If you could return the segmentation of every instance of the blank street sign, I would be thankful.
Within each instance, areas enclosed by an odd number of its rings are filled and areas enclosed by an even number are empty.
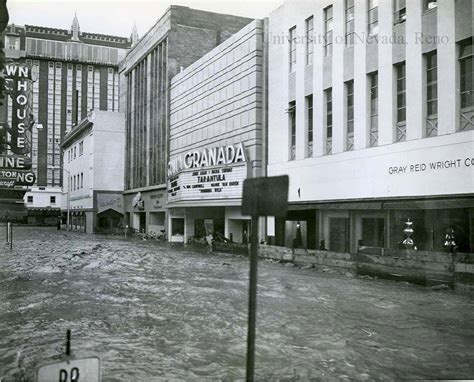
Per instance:
[[[53,381],[64,382],[78,382],[82,381],[93,382],[100,382],[100,362],[99,358],[94,357],[92,358],[78,359],[54,363],[41,366],[37,369],[37,382],[49,382]]]
[[[288,191],[289,179],[287,175],[282,176],[270,177],[249,178],[244,181],[243,190],[242,213],[244,215],[257,216],[268,216],[285,217],[287,212]]]

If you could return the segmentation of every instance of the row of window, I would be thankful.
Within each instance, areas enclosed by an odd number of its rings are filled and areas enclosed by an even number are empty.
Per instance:
[[[330,5],[323,9],[324,32],[324,53],[326,57],[332,55],[333,45],[333,5]],[[346,45],[350,46],[354,44],[354,29],[355,9],[354,0],[345,0],[344,40]],[[311,16],[305,20],[305,57],[306,65],[310,65],[313,63],[314,41],[314,16]],[[378,34],[378,0],[367,0],[367,31],[369,36],[373,36]],[[289,29],[289,61],[290,73],[294,70],[296,62],[296,47],[297,41],[296,30],[296,26]],[[406,20],[406,0],[393,0],[394,25],[398,24]],[[430,10],[437,7],[437,0],[424,0],[424,10]]]
[[[460,109],[460,131],[474,129],[474,106],[473,69],[474,59],[472,37],[459,43],[459,66],[460,70],[459,81]],[[424,136],[430,137],[438,135],[437,121],[438,105],[438,77],[437,50],[424,54],[425,68],[425,110],[426,122]],[[404,61],[395,65],[394,70],[396,81],[396,98],[395,102],[396,114],[395,142],[406,141],[406,66]],[[367,74],[368,85],[370,89],[369,98],[369,146],[373,147],[378,145],[378,71]],[[345,150],[350,151],[354,149],[354,80],[345,82],[345,123],[346,135]],[[324,89],[325,109],[325,154],[332,154],[333,119],[332,96],[332,88]],[[313,150],[313,95],[308,95],[305,100],[306,142],[306,156],[312,156]],[[296,156],[296,104],[293,100],[288,106],[289,122],[289,159],[294,160]]]
[[[126,49],[122,49],[110,47],[105,47],[75,42],[65,42],[31,38],[27,37],[26,40],[26,50],[28,55],[48,57],[60,59],[73,60],[111,64],[118,65],[119,62],[125,57]]]
[[[27,198],[27,203],[31,204],[32,203],[34,202],[34,198],[33,195],[28,195]],[[56,204],[56,196],[50,196],[50,204]]]
[[[81,173],[76,175],[70,176],[69,188],[71,192],[72,191],[78,190],[83,188],[84,178],[83,173]]]
[[[68,150],[68,162],[70,162],[75,159],[77,158],[77,150],[79,156],[82,156],[84,151],[84,143],[85,142],[81,141],[76,145],[75,145]],[[77,149],[78,147],[78,151]]]

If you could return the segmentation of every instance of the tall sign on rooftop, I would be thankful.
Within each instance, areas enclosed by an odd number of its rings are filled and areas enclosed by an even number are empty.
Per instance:
[[[31,132],[34,122],[31,106],[32,94],[32,78],[31,67],[25,64],[5,62],[3,40],[0,47],[0,68],[1,72],[0,89],[0,97],[2,101],[0,105],[0,220],[17,220],[26,215],[26,209],[24,205],[23,198],[27,186],[34,185],[35,175],[31,170]],[[0,0],[0,14],[7,16],[0,18],[0,31],[4,30],[8,22],[8,14],[6,7],[6,1]],[[11,118],[8,118],[7,97],[11,97]]]

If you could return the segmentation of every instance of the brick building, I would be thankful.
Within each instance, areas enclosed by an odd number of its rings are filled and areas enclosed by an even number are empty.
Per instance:
[[[247,18],[196,10],[180,6],[171,6],[157,22],[130,51],[120,65],[121,83],[121,110],[126,111],[126,135],[124,208],[126,213],[125,220],[133,228],[143,230],[163,230],[165,225],[166,188],[169,148],[169,89],[171,78],[180,71],[187,67],[248,24],[251,20]]]
[[[118,65],[134,41],[138,39],[135,28],[130,38],[84,32],[80,31],[79,21],[75,15],[70,30],[28,25],[20,26],[13,24],[8,25],[2,36],[5,42],[5,51],[7,59],[28,64],[37,74],[30,99],[31,107],[36,123],[32,131],[32,168],[36,175],[36,183],[25,196],[25,201],[29,210],[34,211],[31,222],[44,223],[48,214],[55,213],[60,205],[62,177],[61,143],[65,134],[81,121],[93,109],[119,111],[119,86]],[[11,105],[6,104],[7,122],[11,124]]]

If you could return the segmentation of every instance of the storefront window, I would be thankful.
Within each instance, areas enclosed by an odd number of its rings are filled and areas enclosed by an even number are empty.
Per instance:
[[[349,218],[341,217],[330,217],[329,220],[329,250],[337,252],[349,252]]]
[[[385,227],[384,218],[362,218],[362,241],[361,245],[365,246],[380,247],[384,247],[384,231]]]

